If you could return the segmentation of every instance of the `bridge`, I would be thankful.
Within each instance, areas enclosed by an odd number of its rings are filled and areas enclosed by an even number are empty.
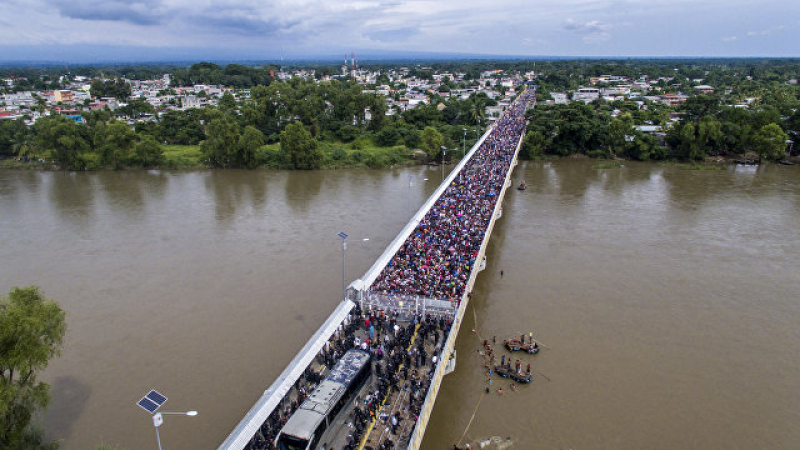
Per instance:
[[[373,381],[368,393],[370,414],[360,414],[358,405],[346,406],[339,415],[339,424],[328,424],[327,448],[396,448],[419,449],[444,376],[454,370],[456,361],[455,343],[478,273],[486,267],[485,254],[496,220],[502,216],[502,205],[524,136],[526,110],[535,104],[535,89],[527,89],[521,93],[500,119],[484,134],[421,207],[366,273],[347,287],[344,298],[276,380],[264,393],[220,446],[219,450],[264,450],[273,448],[271,440],[307,395],[304,386],[311,387],[347,348],[358,346],[369,350],[374,356],[377,373],[386,373],[385,380]],[[393,416],[403,422],[402,426],[395,426]],[[410,381],[408,373],[410,367],[414,368]]]

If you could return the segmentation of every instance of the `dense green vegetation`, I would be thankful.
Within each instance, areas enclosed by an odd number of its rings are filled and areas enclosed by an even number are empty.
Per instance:
[[[338,75],[338,66],[308,64],[283,67],[284,71],[302,67],[316,70],[314,79],[275,80],[278,67],[201,63],[185,66],[74,67],[67,75],[63,68],[0,69],[0,76],[26,77],[13,87],[2,86],[3,91],[59,88],[78,75],[106,77],[92,82],[91,91],[95,96],[126,98],[131,86],[122,79],[152,79],[169,72],[173,85],[218,84],[249,90],[237,98],[226,92],[215,107],[158,113],[143,99],[131,99],[116,111],[83,112],[85,125],[57,116],[41,118],[30,128],[20,120],[0,120],[0,158],[20,158],[68,169],[147,167],[222,167],[307,169],[333,167],[376,167],[439,160],[443,146],[448,157],[458,156],[466,133],[467,146],[474,142],[486,122],[486,107],[497,103],[480,92],[465,100],[445,96],[451,90],[476,87],[483,72],[492,71],[489,78],[500,78],[506,73],[536,71],[540,104],[529,114],[530,124],[522,157],[585,155],[597,157],[621,157],[642,160],[700,160],[708,156],[731,156],[751,152],[766,160],[782,158],[781,141],[796,139],[800,125],[800,88],[789,82],[800,77],[799,60],[702,60],[666,60],[494,61],[365,64],[362,68],[381,71],[375,83],[391,85],[393,100],[399,100],[408,87],[388,77],[404,65],[412,76],[431,81],[436,73],[465,73],[463,80],[442,79],[436,90],[427,92],[429,103],[388,115],[385,97],[373,93],[374,85],[363,86],[345,79],[320,80],[325,75]],[[655,94],[689,93],[689,101],[673,108],[650,100],[544,105],[551,92],[565,92],[589,84],[590,77],[611,74],[636,79],[646,74]],[[715,87],[717,95],[692,93],[699,80]],[[664,134],[657,136],[639,131],[638,125],[662,125]]]
[[[725,103],[719,95],[699,95],[690,97],[686,103],[677,107],[667,107],[647,101],[644,109],[630,101],[579,103],[560,105],[542,105],[528,113],[529,124],[522,157],[535,158],[544,155],[568,156],[578,154],[597,157],[621,157],[639,160],[677,159],[690,161],[701,160],[710,156],[731,156],[754,152],[763,160],[777,160],[785,158],[788,138],[796,139],[800,124],[800,104],[796,89],[792,96],[788,96],[779,102],[771,99],[747,108],[736,107]],[[656,136],[639,131],[635,125],[660,125],[664,127],[663,144]],[[678,114],[679,119],[672,124],[668,119],[670,110]]]
[[[478,136],[471,128],[483,120],[481,112],[486,102],[484,94],[472,100],[452,101],[443,110],[427,105],[387,117],[385,98],[365,92],[362,86],[337,80],[317,83],[312,80],[294,79],[252,88],[250,100],[238,101],[229,95],[222,98],[218,107],[165,112],[155,121],[137,122],[133,130],[124,121],[152,112],[150,105],[140,101],[132,101],[118,112],[96,111],[83,113],[86,125],[55,115],[39,119],[33,127],[27,128],[21,120],[0,122],[0,156],[46,161],[63,168],[82,169],[141,167],[186,167],[197,166],[254,168],[261,166],[300,169],[328,167],[383,167],[399,164],[417,164],[439,156],[442,145],[452,149],[463,146],[464,127],[470,126],[470,142]],[[199,146],[200,154],[174,151],[165,151],[165,146]],[[277,150],[263,148],[268,144],[281,143]],[[117,82],[108,82],[109,89],[117,86]],[[413,150],[424,149],[422,156]]]
[[[97,98],[108,97],[113,97],[122,100],[127,99],[131,94],[131,89],[130,84],[126,82],[123,79],[119,78],[115,80],[96,80],[92,82],[90,89],[91,95]]]
[[[34,414],[48,405],[50,398],[48,384],[38,380],[38,374],[47,366],[50,359],[59,354],[66,330],[65,313],[55,301],[47,299],[38,288],[33,286],[24,288],[13,288],[7,298],[0,299],[0,449],[42,450],[58,448],[58,443],[45,443],[41,431],[31,425]]]

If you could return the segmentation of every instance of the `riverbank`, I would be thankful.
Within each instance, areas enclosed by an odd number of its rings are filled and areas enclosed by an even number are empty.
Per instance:
[[[349,143],[335,142],[319,142],[323,157],[320,169],[379,169],[397,167],[425,165],[430,162],[425,153],[418,149],[409,149],[403,145],[388,147],[380,147],[367,140],[357,140]],[[213,168],[205,162],[200,145],[163,145],[164,163],[147,169],[193,170]],[[701,161],[666,160],[662,161],[651,161],[657,164],[676,166],[690,170],[716,170],[738,163],[743,158],[741,154],[727,156],[710,156]],[[280,145],[276,143],[260,147],[256,153],[257,169],[292,170],[290,162],[280,149]],[[61,170],[57,164],[48,163],[50,153],[33,157],[28,160],[8,159],[0,160],[0,169],[53,170]],[[563,159],[596,159],[595,169],[611,169],[623,167],[624,163],[635,160],[617,157],[612,159],[594,158],[581,154],[564,157],[551,155],[539,156],[532,160],[541,161],[555,161]],[[800,164],[800,155],[787,158],[790,163]],[[757,161],[757,155],[748,153],[746,158],[750,161]],[[111,170],[111,167],[96,167],[85,170]],[[141,167],[126,167],[122,170],[141,169]],[[766,164],[779,164],[771,161]],[[450,163],[458,162],[451,159]]]
[[[567,159],[568,160],[595,160],[596,162],[592,167],[595,169],[611,169],[624,167],[627,162],[648,162],[660,165],[673,166],[688,170],[720,170],[726,167],[733,165],[741,164],[743,160],[748,161],[748,165],[759,165],[757,154],[749,152],[745,155],[710,156],[701,160],[691,161],[675,159],[640,161],[634,159],[618,157],[607,158],[603,158],[588,156],[584,154],[575,154],[567,156],[547,155],[541,155],[532,159],[532,161],[555,161]],[[788,157],[780,161],[765,161],[760,164],[782,164],[793,165],[800,164],[800,155]]]
[[[321,169],[369,168],[376,169],[403,166],[425,165],[428,161],[427,155],[419,149],[410,149],[403,145],[384,147],[376,145],[371,140],[356,140],[348,143],[323,141],[318,144],[322,154]],[[164,162],[159,165],[146,168],[183,170],[196,169],[208,169],[212,167],[207,164],[200,145],[163,145]],[[289,158],[281,151],[279,143],[261,146],[256,152],[256,168],[277,169],[292,169]],[[46,152],[40,155],[31,156],[25,160],[13,159],[0,160],[0,169],[60,170],[59,166],[50,162],[50,153]],[[87,170],[104,170],[111,168],[107,166],[87,167]],[[124,167],[124,169],[139,169],[142,167]]]

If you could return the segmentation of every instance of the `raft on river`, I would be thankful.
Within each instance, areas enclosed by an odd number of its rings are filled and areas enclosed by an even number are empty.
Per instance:
[[[512,367],[508,366],[495,365],[495,373],[505,378],[510,378],[517,382],[522,383],[530,383],[532,379],[531,373],[516,372]]]
[[[527,344],[525,342],[518,339],[510,339],[503,342],[504,346],[511,352],[518,351],[524,351],[530,354],[535,354],[539,352],[539,348],[538,343],[534,342]]]

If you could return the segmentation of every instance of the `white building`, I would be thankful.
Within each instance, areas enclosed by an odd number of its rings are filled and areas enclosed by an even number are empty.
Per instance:
[[[550,92],[554,104],[566,104],[569,102],[568,95],[565,93]]]
[[[195,108],[199,108],[201,105],[200,98],[195,95],[187,95],[181,98],[181,102],[183,109]]]
[[[586,103],[589,103],[599,98],[600,94],[600,89],[596,88],[581,88],[574,92],[572,97],[573,101],[582,101]]]

